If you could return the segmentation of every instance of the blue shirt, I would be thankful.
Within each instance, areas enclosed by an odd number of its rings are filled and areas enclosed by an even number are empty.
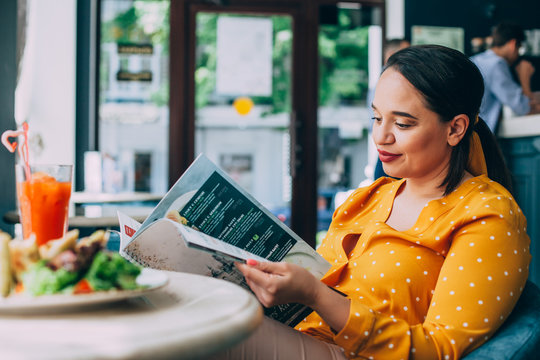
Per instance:
[[[491,50],[487,50],[470,58],[475,63],[482,73],[484,80],[485,89],[480,110],[480,116],[487,124],[493,132],[495,131],[501,110],[504,105],[510,107],[515,114],[521,116],[530,112],[529,98],[523,94],[521,86],[515,82],[511,74],[509,65],[503,58],[497,55]]]

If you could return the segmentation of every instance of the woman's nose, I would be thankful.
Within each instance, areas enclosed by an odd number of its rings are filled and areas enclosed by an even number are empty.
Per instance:
[[[381,144],[388,144],[394,142],[394,137],[391,128],[390,124],[383,121],[378,122],[374,122],[372,130],[372,136],[374,143],[378,145]]]

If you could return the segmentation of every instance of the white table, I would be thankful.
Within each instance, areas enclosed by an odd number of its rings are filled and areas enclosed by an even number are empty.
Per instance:
[[[105,203],[117,203],[140,202],[159,202],[163,198],[164,194],[160,194],[140,192],[112,193],[103,193],[81,192],[72,192],[71,200],[74,204]]]
[[[261,323],[263,315],[261,307],[253,295],[236,285],[222,280],[182,273],[166,272],[170,280],[166,287],[142,297],[75,311],[44,314],[0,314],[0,359],[132,359],[191,359],[202,358],[242,341]]]
[[[540,114],[533,115],[527,115],[518,117],[514,117],[504,118],[501,122],[499,127],[498,136],[504,138],[528,137],[540,135]]]

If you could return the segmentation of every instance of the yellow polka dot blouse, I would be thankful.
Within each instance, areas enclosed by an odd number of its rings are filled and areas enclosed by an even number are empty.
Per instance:
[[[315,312],[295,327],[300,331],[341,346],[349,358],[388,359],[457,359],[484,343],[504,321],[511,312],[521,293],[527,278],[530,259],[529,239],[526,233],[526,219],[508,191],[497,183],[482,175],[468,180],[448,196],[427,203],[412,228],[406,231],[397,231],[385,224],[391,210],[396,192],[405,180],[380,179],[368,187],[358,189],[337,209],[326,237],[317,251],[333,265],[322,281],[346,294],[351,301],[349,317],[346,325],[339,333],[335,334]],[[358,241],[348,257],[343,249],[341,241],[348,236],[359,236]]]

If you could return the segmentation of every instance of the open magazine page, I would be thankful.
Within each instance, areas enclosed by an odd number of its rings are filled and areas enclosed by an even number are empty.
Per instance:
[[[240,249],[168,219],[159,219],[150,226],[142,229],[135,241],[130,241],[141,225],[137,221],[118,211],[120,227],[121,244],[128,244],[121,248],[120,253],[129,260],[149,268],[172,271],[185,272],[208,276],[236,283],[247,290],[251,291],[243,276],[233,263],[236,261],[243,261],[251,258],[260,261],[268,261]],[[300,304],[286,304],[264,309],[265,315],[293,327],[313,311],[309,308]]]
[[[121,237],[125,237],[129,244],[119,252],[129,260],[144,266],[155,269],[190,273],[217,278],[233,282],[244,287],[249,288],[245,282],[241,273],[237,270],[231,257],[226,257],[189,247],[187,242],[178,224],[166,219],[160,219],[151,226],[141,230],[136,241],[129,241],[133,236],[135,228],[141,226],[137,221],[118,211]]]
[[[131,261],[137,262],[126,249],[128,245],[131,241],[134,235],[141,227],[140,223],[134,219],[124,214],[119,211],[117,211],[119,221],[120,235],[120,240],[119,253],[125,258]]]
[[[244,262],[249,258],[259,261],[267,261],[267,260],[256,255],[250,253],[239,248],[229,244],[184,225],[176,223],[175,225],[181,233],[184,239],[189,247],[198,249],[203,251],[207,251],[211,253],[225,257],[233,261],[240,261]],[[158,220],[159,221],[173,221],[168,219]]]
[[[248,193],[235,183],[224,171],[219,168],[204,155],[200,155],[173,186],[156,207],[142,225],[140,232],[156,221],[163,218],[169,218],[185,224],[213,237],[217,238],[260,257],[273,261],[285,261],[297,264],[307,269],[320,279],[330,267],[329,263]]]
[[[245,259],[245,256],[263,261],[284,261],[304,267],[319,279],[329,270],[330,264],[305,242],[237,184],[224,172],[203,155],[200,155],[173,186],[156,207],[142,225],[124,215],[119,214],[122,235],[121,252],[125,257],[146,266],[158,269],[187,272],[216,277],[234,282],[248,289],[241,274],[234,265],[233,260]],[[295,325],[311,312],[310,308],[297,304],[286,304],[265,310],[265,314],[290,326]],[[210,237],[196,236],[195,230],[203,233]]]

